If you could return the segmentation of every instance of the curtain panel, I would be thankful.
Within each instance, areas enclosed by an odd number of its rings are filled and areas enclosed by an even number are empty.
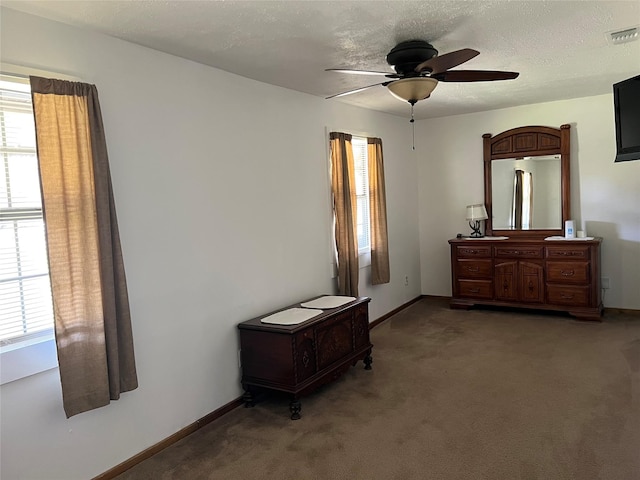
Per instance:
[[[532,228],[533,200],[533,182],[532,173],[517,169],[514,178],[514,194],[512,210],[512,225],[517,229],[528,229]]]
[[[138,387],[128,296],[109,167],[106,144],[97,90],[94,85],[35,77],[30,77],[36,130],[37,148],[47,239],[55,322],[55,331],[64,406],[67,417],[106,405],[119,398],[121,393]]]
[[[331,176],[334,217],[334,231],[337,253],[338,275],[338,291],[339,295],[358,296],[359,267],[358,263],[357,220],[355,180],[355,168],[351,140],[353,135],[337,132],[330,132]]]
[[[512,210],[512,216],[513,220],[512,222],[513,228],[518,229],[522,229],[522,221],[523,193],[523,189],[524,171],[520,170],[516,170],[514,178],[514,194]]]
[[[371,280],[373,285],[389,283],[390,279],[387,222],[386,200],[384,170],[383,161],[382,142],[381,138],[367,138],[368,172],[370,209],[371,259]]]

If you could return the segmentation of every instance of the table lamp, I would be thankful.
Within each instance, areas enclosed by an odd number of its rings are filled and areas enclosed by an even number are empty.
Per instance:
[[[466,208],[466,218],[469,222],[469,225],[472,230],[471,237],[476,238],[483,237],[480,227],[480,220],[486,220],[488,217],[484,204],[475,204],[473,205],[468,205]]]

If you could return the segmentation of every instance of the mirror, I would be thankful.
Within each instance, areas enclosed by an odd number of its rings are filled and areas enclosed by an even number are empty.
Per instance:
[[[485,235],[526,236],[564,235],[564,221],[570,219],[569,198],[569,139],[570,125],[563,125],[559,129],[538,126],[522,127],[506,131],[492,137],[490,133],[483,135],[484,143],[485,179],[485,204],[489,218],[486,223]]]
[[[515,230],[555,229],[563,228],[561,203],[561,162],[560,155],[546,155],[548,156],[516,158],[497,160],[492,163],[492,184],[493,229],[504,230]]]

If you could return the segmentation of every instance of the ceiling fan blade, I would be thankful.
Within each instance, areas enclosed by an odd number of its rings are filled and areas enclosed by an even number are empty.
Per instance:
[[[329,99],[352,94],[359,92],[360,92],[369,88],[380,85],[385,86],[392,82],[380,82],[382,83],[378,83],[359,88],[351,90],[330,96],[325,98],[325,99]]]
[[[368,71],[364,70],[344,69],[324,69],[326,71],[351,74],[360,75],[375,75],[373,76],[383,75],[389,78],[401,78],[398,74],[391,72]]]
[[[508,80],[518,78],[519,72],[497,71],[463,70],[454,70],[430,75],[440,81],[447,82],[470,82],[485,81]]]
[[[419,64],[415,69],[416,73],[421,73],[424,71],[429,71],[433,74],[440,73],[470,60],[481,53],[469,48],[459,50],[442,55],[436,56]]]

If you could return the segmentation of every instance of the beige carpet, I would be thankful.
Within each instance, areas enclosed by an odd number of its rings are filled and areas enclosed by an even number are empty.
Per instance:
[[[251,409],[239,408],[121,475],[117,479],[276,479],[461,480],[465,479],[544,480],[627,480],[640,479],[640,317],[621,314],[607,314],[603,323],[579,322],[567,316],[492,310],[450,311],[445,301],[427,297],[372,330],[374,370],[365,372],[361,362],[336,382],[302,400],[302,420],[290,421],[286,396],[267,396]]]

